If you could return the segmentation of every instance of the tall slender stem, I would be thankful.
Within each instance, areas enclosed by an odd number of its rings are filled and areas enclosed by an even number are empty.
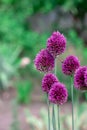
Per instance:
[[[57,70],[57,57],[55,60],[55,66],[54,73],[56,76]]]
[[[53,119],[52,117],[53,126],[53,130],[56,130],[56,126],[55,113],[55,108],[53,103],[53,110],[52,114],[54,115],[52,115]]]
[[[59,105],[57,105],[58,111],[58,116],[57,114],[58,118],[58,130],[60,130],[60,113],[59,115],[60,112]],[[56,66],[57,62],[56,60],[57,60],[56,58],[55,63],[55,76],[57,72],[57,64]]]
[[[59,107],[60,109],[59,105],[57,105],[58,111],[58,130],[60,130],[60,115],[59,114],[60,110]]]
[[[48,97],[48,93],[47,95],[47,101],[48,113],[48,130],[50,130],[50,103]]]
[[[78,123],[79,119],[78,118],[78,114],[79,102],[79,91],[77,91],[76,102],[76,121],[75,119],[76,123],[76,130],[78,130]]]
[[[71,75],[71,91],[72,103],[72,130],[74,130],[74,98],[73,85],[73,77]]]
[[[55,128],[54,123],[54,105],[53,103],[52,110],[52,122],[53,130],[54,130],[54,126]]]
[[[52,120],[53,126],[53,130],[56,130],[56,126],[55,113],[55,108],[53,103],[52,112]],[[56,58],[55,61],[55,66],[54,73],[56,76]]]

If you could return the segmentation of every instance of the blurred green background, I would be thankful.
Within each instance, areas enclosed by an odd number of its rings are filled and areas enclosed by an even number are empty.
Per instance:
[[[39,50],[46,47],[46,43],[47,39],[52,33],[54,31],[58,30],[66,36],[67,40],[67,49],[65,53],[59,57],[63,60],[67,55],[71,55],[73,54],[78,56],[81,62],[81,65],[87,65],[87,9],[86,0],[36,0],[38,1],[30,0],[0,0],[0,91],[7,91],[13,87],[15,91],[16,89],[17,97],[19,103],[30,103],[28,102],[35,100],[37,96],[39,98],[36,100],[44,101],[45,99],[43,95],[42,97],[41,84],[41,80],[43,76],[44,75],[40,73],[35,69],[33,61],[35,57]],[[69,91],[69,100],[71,99],[70,92],[70,79],[62,73],[61,69],[61,65],[59,60],[57,60],[57,75],[60,81],[66,84],[67,87]],[[83,94],[81,98],[86,100],[87,94]],[[33,100],[32,98],[32,94],[35,96]]]

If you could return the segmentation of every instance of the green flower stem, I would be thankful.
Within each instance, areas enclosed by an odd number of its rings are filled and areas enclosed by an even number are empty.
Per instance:
[[[55,66],[54,73],[56,76],[57,70],[57,57],[55,60]]]
[[[56,130],[56,124],[55,115],[55,111],[54,107],[55,108],[53,103],[52,114],[52,120],[53,126],[53,130]]]
[[[72,104],[72,130],[74,130],[74,98],[73,85],[73,77],[71,75],[71,92]]]
[[[60,112],[59,105],[57,105],[58,113],[57,117],[58,115],[58,130],[60,130],[60,113],[59,115]],[[56,62],[57,58],[56,57],[55,62],[55,76],[57,72],[57,60]]]
[[[78,130],[79,125],[78,127],[79,122],[77,121],[79,121],[78,117],[78,113],[79,103],[79,91],[77,91],[76,102],[76,130]]]
[[[52,120],[53,126],[53,130],[56,130],[56,126],[55,113],[55,105],[53,103],[52,112]],[[56,76],[56,63],[57,63],[55,58],[55,66],[54,73]]]
[[[50,130],[50,103],[48,97],[48,93],[47,95],[47,101],[48,113],[48,130]]]
[[[60,114],[59,116],[60,109],[59,105],[57,105],[58,111],[58,130],[60,130]]]

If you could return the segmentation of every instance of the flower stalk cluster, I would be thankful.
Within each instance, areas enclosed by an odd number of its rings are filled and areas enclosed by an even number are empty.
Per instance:
[[[65,52],[66,48],[66,39],[64,35],[57,31],[58,32],[53,32],[53,34],[49,37],[47,41],[46,48],[41,50],[36,56],[34,62],[36,69],[45,74],[42,80],[42,90],[47,94],[48,110],[48,130],[50,130],[50,103],[54,104],[53,107],[53,123],[52,121],[53,126],[53,130],[55,129],[56,130],[55,122],[54,109],[55,111],[54,107],[55,103],[58,107],[58,125],[59,130],[60,130],[59,113],[59,106],[62,105],[67,102],[68,98],[68,91],[65,85],[66,84],[61,83],[57,77],[55,72],[54,74],[53,71],[57,67],[55,62],[56,62],[57,57],[58,57],[63,53]],[[66,75],[71,77],[71,88],[72,106],[72,130],[74,130],[74,98],[73,100],[74,95],[73,92],[74,86],[74,84],[76,89],[85,90],[87,89],[87,66],[80,67],[80,62],[78,58],[76,56],[70,55],[71,56],[67,56],[61,63],[62,72]],[[74,76],[74,80],[73,82],[73,78]]]

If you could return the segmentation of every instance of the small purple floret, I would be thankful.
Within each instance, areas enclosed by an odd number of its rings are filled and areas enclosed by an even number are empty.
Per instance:
[[[67,100],[68,98],[68,92],[64,84],[63,84],[59,82],[55,83],[52,85],[52,87],[49,92],[49,99],[52,103],[60,105],[64,104]]]
[[[67,58],[63,61],[62,66],[62,70],[65,75],[73,75],[75,72],[77,68],[78,70],[79,65],[80,67],[80,62],[76,56],[71,56],[73,55],[66,57]]]
[[[51,73],[49,73],[45,75],[42,80],[42,89],[43,91],[48,93],[52,86],[55,82],[59,82],[58,81],[57,77],[53,74]]]
[[[58,32],[53,32],[53,34],[48,38],[47,43],[47,49],[51,54],[55,59],[56,57],[57,56],[61,54],[64,53],[66,46],[66,37],[65,39],[64,35],[57,31]]]
[[[55,62],[53,56],[46,50],[48,49],[42,49],[37,55],[34,61],[34,62],[36,69],[42,72],[49,72],[53,70],[55,65]]]
[[[87,85],[87,71],[86,69],[84,76],[85,80],[85,84]]]
[[[87,90],[87,86],[85,82],[85,73],[87,70],[87,66],[82,66],[78,68],[75,73],[74,78],[74,84],[75,88],[82,90]]]

